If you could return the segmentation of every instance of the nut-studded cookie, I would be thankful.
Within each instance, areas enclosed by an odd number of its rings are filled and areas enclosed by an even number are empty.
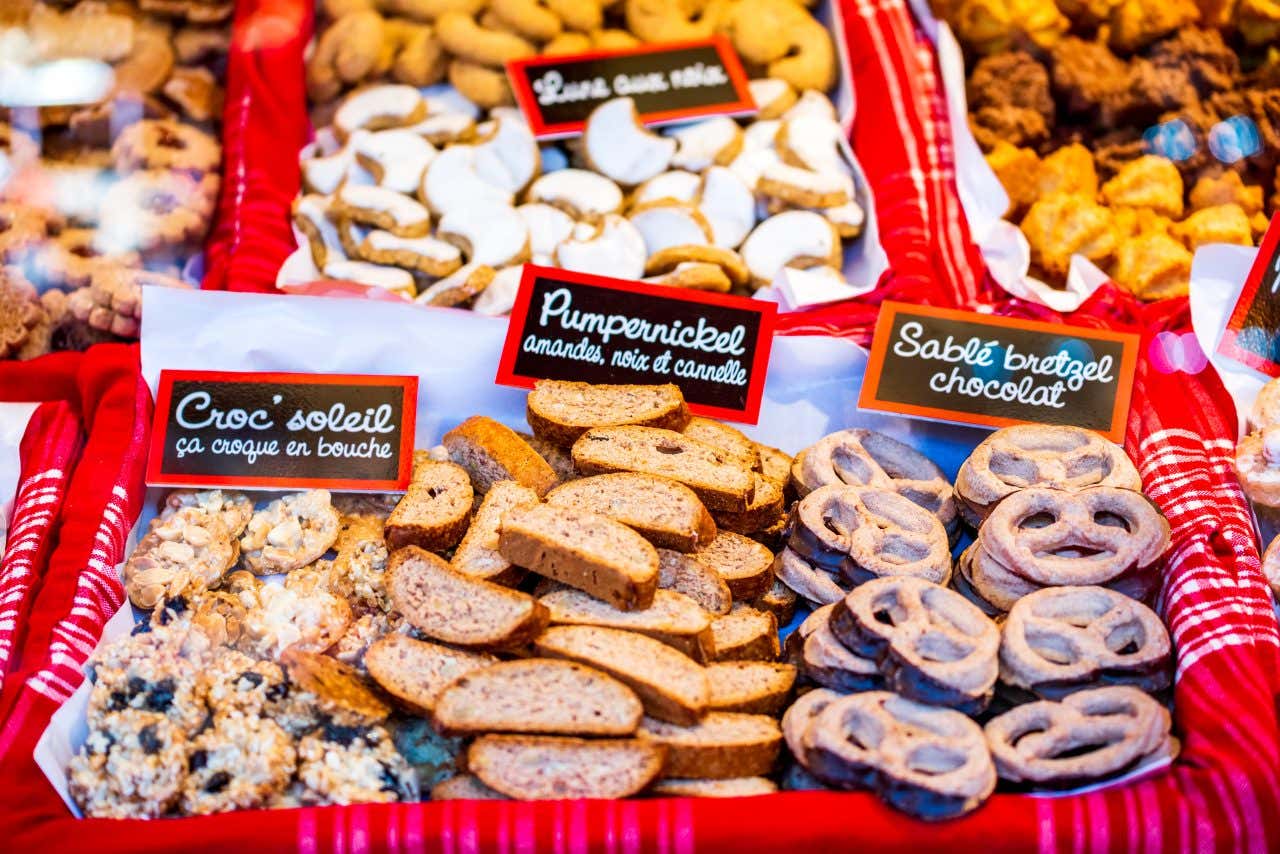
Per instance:
[[[1128,684],[1151,692],[1167,687],[1171,681],[1171,645],[1167,630],[1153,610],[1123,594],[1100,587],[1066,587],[1041,589],[1016,602],[1002,628],[1000,647],[1000,680],[1048,699],[1057,699],[1079,690],[1109,684]]]
[[[994,789],[997,774],[980,727],[961,713],[918,703],[884,690],[854,694],[829,702],[811,722],[803,741],[808,770],[824,782],[842,788],[872,788],[889,805],[922,819],[936,820],[962,815],[978,807]],[[931,759],[926,766],[920,761],[927,755]]]
[[[235,563],[239,550],[222,518],[196,506],[180,508],[155,524],[126,562],[123,573],[125,587],[131,601],[140,608],[152,608],[163,598],[171,598],[190,591],[201,591],[217,582]]]
[[[931,704],[951,706],[970,715],[980,713],[990,701],[998,673],[999,630],[993,621],[956,592],[918,578],[881,578],[862,584],[832,609],[829,624],[834,635],[853,654],[877,662],[890,687],[907,698]]]
[[[1171,720],[1168,711],[1161,704],[1138,689],[1130,686],[1112,686],[1077,692],[1059,702],[1044,700],[1016,707],[986,723],[985,736],[1001,779],[1047,787],[1066,788],[1123,774],[1157,753],[1171,754],[1177,749],[1170,735]]]
[[[165,499],[164,506],[159,515],[152,523],[152,528],[167,521],[182,509],[188,507],[197,507],[220,518],[226,526],[231,537],[238,538],[244,531],[254,513],[253,501],[244,493],[217,489],[200,491],[189,489],[180,489],[172,491]]]
[[[108,715],[91,729],[81,752],[72,758],[68,767],[69,786],[72,797],[87,816],[98,818],[156,818],[167,812],[178,801],[186,773],[187,740],[182,731],[162,714],[131,709]]]
[[[190,815],[203,815],[264,806],[272,795],[285,790],[295,770],[296,756],[293,740],[286,731],[270,719],[239,713],[227,713],[215,717],[212,727],[199,734],[191,741],[188,762],[189,773],[183,783],[181,810]]]
[[[788,547],[817,566],[841,572],[852,586],[877,577],[909,575],[944,584],[952,572],[948,536],[938,518],[895,491],[876,487],[861,487],[833,484],[815,489],[799,501],[792,511]]]
[[[972,525],[979,526],[997,502],[1016,491],[1036,486],[1064,490],[1076,490],[1098,485],[1133,490],[1141,490],[1141,481],[1135,466],[1122,449],[1096,432],[1075,427],[1032,424],[1012,426],[995,431],[982,442],[962,465],[956,480],[955,490],[961,515]]]
[[[337,539],[341,522],[326,490],[312,490],[283,496],[252,516],[240,541],[243,563],[258,576],[291,571],[311,563],[323,555]]]

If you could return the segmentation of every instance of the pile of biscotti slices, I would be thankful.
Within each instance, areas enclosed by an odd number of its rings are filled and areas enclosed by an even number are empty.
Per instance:
[[[782,528],[782,493],[791,458],[756,444],[732,427],[690,415],[676,386],[609,386],[543,381],[528,396],[527,417],[534,435],[526,437],[487,417],[472,417],[444,436],[443,447],[416,456],[411,486],[385,522],[387,594],[419,636],[387,635],[371,645],[363,661],[371,677],[406,708],[427,715],[441,734],[468,737],[463,773],[436,786],[432,797],[611,798],[638,794],[739,795],[774,791],[770,779],[783,742],[777,719],[791,697],[796,670],[779,660],[778,619],[789,620],[796,599],[774,579],[770,528]]]

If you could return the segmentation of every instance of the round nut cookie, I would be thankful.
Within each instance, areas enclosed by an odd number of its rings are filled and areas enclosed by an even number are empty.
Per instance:
[[[68,767],[69,788],[73,798],[87,816],[97,818],[156,818],[166,813],[178,801],[186,773],[187,738],[180,729],[160,713],[130,709],[105,716],[91,728],[81,752],[72,758]]]
[[[302,738],[298,745],[298,796],[303,805],[327,804],[378,803],[416,800],[418,796],[417,781],[412,769],[396,749],[389,733],[382,727],[350,727],[330,723],[313,733]]]
[[[340,520],[325,489],[287,495],[270,503],[267,507],[256,512],[250,520],[240,541],[243,564],[257,576],[288,572],[306,566],[319,558],[333,545],[339,534]]]
[[[159,519],[126,562],[123,571],[124,585],[131,601],[139,608],[151,609],[162,599],[169,599],[191,592],[199,592],[215,584],[234,564],[239,550],[220,515],[213,515],[198,506],[179,508],[166,518]]]
[[[296,767],[296,753],[293,740],[285,730],[269,719],[237,713],[225,713],[214,718],[213,726],[191,740],[188,762],[189,772],[183,784],[181,806],[184,814],[203,815],[264,806],[273,795],[284,790],[289,783]]]

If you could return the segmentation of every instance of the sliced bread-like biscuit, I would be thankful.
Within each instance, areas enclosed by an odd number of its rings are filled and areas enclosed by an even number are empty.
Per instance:
[[[759,472],[755,472],[753,477],[754,487],[753,496],[746,509],[740,513],[718,511],[714,516],[717,528],[741,534],[751,534],[767,528],[776,523],[784,513],[784,499],[782,487]]]
[[[502,523],[499,544],[501,555],[512,563],[582,590],[623,610],[644,609],[652,603],[658,577],[658,554],[650,543],[630,528],[605,516],[586,511],[546,505],[507,512]]]
[[[623,472],[582,478],[557,486],[546,497],[547,502],[555,506],[585,509],[607,516],[632,528],[658,547],[688,552],[713,539],[716,534],[716,526],[708,511],[692,490],[682,484],[667,478],[632,472]]]
[[[714,619],[711,625],[713,640],[713,657],[715,661],[731,661],[754,660],[773,661],[778,659],[780,651],[776,619],[772,613],[761,611],[740,603],[735,604],[730,614]]]
[[[468,751],[467,766],[485,785],[509,797],[524,800],[597,798],[610,799],[628,797],[641,791],[655,779],[662,770],[665,753],[659,743],[640,739],[587,739],[541,736],[485,735],[476,740]]]
[[[673,431],[649,427],[624,426],[593,429],[585,433],[574,443],[572,452],[576,468],[586,474],[595,474],[631,471],[661,476],[683,483],[694,492],[708,509],[744,512],[752,499],[754,486],[753,473],[720,449]]]
[[[317,707],[329,718],[342,725],[365,726],[381,722],[389,716],[391,708],[358,670],[329,656],[304,650],[297,647],[289,647],[281,655],[280,660],[288,675],[290,683],[315,696]]]
[[[772,771],[782,746],[782,733],[777,721],[769,716],[721,712],[710,712],[697,725],[681,726],[649,718],[644,718],[639,731],[639,737],[664,745],[668,751],[661,776],[668,778],[724,779],[767,775]]]
[[[646,714],[659,719],[684,724],[696,723],[706,711],[709,694],[707,677],[703,667],[685,655],[650,637],[634,632],[595,626],[552,626],[534,641],[534,650],[541,655],[573,660],[610,674],[634,690],[644,706]]]
[[[382,688],[411,710],[420,713],[430,713],[440,693],[448,684],[467,673],[487,667],[499,661],[489,654],[454,649],[434,643],[414,639],[399,633],[391,633],[375,641],[365,653],[364,664],[369,673]]]
[[[799,595],[775,576],[773,582],[768,590],[749,604],[760,610],[773,613],[779,626],[784,626],[790,623],[795,614]]]
[[[688,597],[670,590],[656,590],[652,605],[645,610],[623,611],[580,590],[565,588],[544,594],[539,600],[547,609],[552,623],[562,625],[594,625],[640,632],[673,647],[698,662],[705,662],[712,652],[711,616]]]
[[[415,451],[412,478],[407,490],[387,519],[385,525],[385,537],[388,548],[393,550],[412,545],[431,551],[440,551],[454,547],[468,528],[474,495],[470,478],[465,470],[452,463],[432,460],[424,453]]]
[[[517,431],[517,435],[530,445],[552,468],[561,484],[580,477],[573,463],[571,454],[567,447],[561,446],[533,434]]]
[[[431,638],[466,647],[513,647],[526,643],[542,631],[548,620],[548,610],[538,601],[523,593],[460,573],[439,557],[413,546],[392,553],[387,570],[387,587],[393,606],[416,628]]]
[[[434,706],[432,718],[440,733],[449,735],[488,732],[566,735],[613,736],[634,734],[642,712],[642,705],[634,692],[620,681],[598,670],[575,662],[542,657],[502,662],[461,676],[442,691]]]
[[[434,801],[457,800],[509,800],[507,796],[488,787],[475,776],[467,774],[460,774],[441,782],[431,789],[430,798]]]
[[[778,791],[777,785],[765,777],[740,777],[724,779],[663,779],[654,784],[649,791],[651,795],[669,797],[722,798],[737,798],[772,794]]]
[[[776,715],[784,709],[789,699],[797,677],[797,668],[789,664],[755,661],[729,661],[710,664],[705,668],[711,691],[710,708],[720,711]]]
[[[717,572],[726,582],[736,601],[748,601],[756,598],[768,590],[774,579],[772,571],[774,555],[767,547],[745,536],[727,531],[721,531],[713,541],[694,554],[695,558]]]
[[[792,461],[792,456],[779,449],[757,443],[756,448],[760,458],[760,472],[767,478],[775,482],[781,487],[785,486],[790,476]]]
[[[692,555],[666,549],[659,549],[659,587],[676,591],[687,596],[711,614],[722,615],[729,613],[733,603],[733,598],[729,587],[717,572],[698,560]]]
[[[464,574],[505,584],[517,584],[524,573],[502,556],[499,550],[499,536],[502,520],[510,511],[536,506],[540,499],[534,491],[513,481],[499,481],[491,486],[485,495],[451,561],[453,567]]]
[[[657,427],[679,431],[687,424],[690,416],[679,387],[673,384],[657,385],[609,385],[550,380],[541,380],[536,383],[526,400],[526,417],[535,435],[562,446],[570,446],[586,431],[595,427],[638,425]]]
[[[469,473],[476,493],[485,494],[497,481],[512,480],[532,490],[540,497],[546,494],[558,481],[557,475],[548,463],[513,430],[491,418],[484,416],[472,416],[444,435],[442,442],[449,452],[450,458]]]
[[[759,470],[761,462],[759,452],[755,443],[739,430],[721,422],[698,416],[693,416],[681,432],[685,435],[699,440],[722,450],[739,463],[750,470]]]

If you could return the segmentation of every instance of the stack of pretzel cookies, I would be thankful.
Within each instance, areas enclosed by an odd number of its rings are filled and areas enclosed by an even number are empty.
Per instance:
[[[1158,586],[1157,563],[1169,545],[1169,525],[1141,492],[1137,471],[1122,450],[1095,433],[1077,428],[1025,425],[998,430],[980,444],[961,468],[954,491],[910,449],[864,430],[829,436],[797,457],[791,484],[802,496],[791,511],[787,546],[778,558],[777,576],[816,607],[787,641],[788,656],[801,670],[802,694],[784,716],[783,729],[793,760],[784,787],[870,789],[895,808],[929,820],[961,815],[978,807],[1001,781],[1014,787],[1061,788],[1112,778],[1176,751],[1169,712],[1152,694],[1171,684],[1170,635],[1146,603]],[[952,569],[947,525],[957,513],[977,530],[977,538]]]
[[[1235,462],[1237,476],[1248,498],[1257,506],[1271,510],[1280,506],[1280,380],[1273,379],[1264,385],[1252,405],[1247,420],[1248,433],[1237,443]],[[1275,536],[1266,547],[1263,557],[1263,571],[1275,597],[1280,600],[1280,536]]]
[[[291,212],[300,247],[279,271],[280,286],[337,278],[393,292],[429,305],[466,307],[490,316],[509,313],[525,262],[676,287],[749,295],[775,282],[784,269],[813,289],[844,292],[845,247],[864,231],[865,201],[829,91],[837,74],[830,36],[803,6],[790,0],[738,0],[710,3],[693,15],[680,3],[631,0],[603,13],[598,4],[533,2],[388,2],[326,3],[334,24],[322,32],[308,65],[317,139],[301,153],[302,191]],[[757,76],[748,84],[759,111],[749,123],[718,115],[654,132],[641,123],[632,97],[613,98],[594,109],[581,136],[565,143],[538,143],[511,99],[502,63],[524,57],[701,37],[723,32]],[[375,48],[366,59],[347,31],[361,20]],[[420,68],[423,40],[437,48],[431,68]],[[615,17],[631,29],[600,27]],[[379,11],[411,18],[381,19]]]

